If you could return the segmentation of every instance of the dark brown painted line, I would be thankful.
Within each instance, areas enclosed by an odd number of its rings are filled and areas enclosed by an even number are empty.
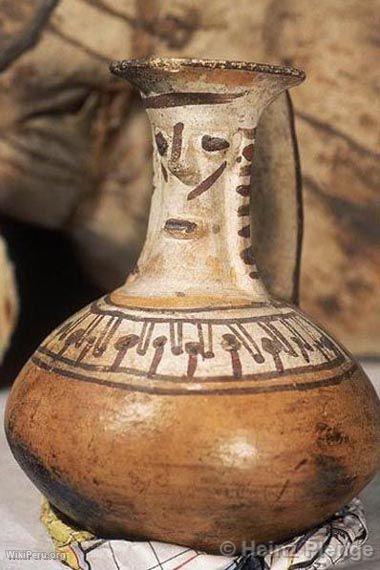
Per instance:
[[[204,358],[213,358],[215,357],[214,348],[213,341],[214,343],[213,336],[212,325],[209,323],[207,323],[206,330],[206,343],[205,350],[204,355],[203,353]]]
[[[178,355],[183,354],[183,346],[182,348],[183,340],[183,329],[182,322],[178,323],[170,322],[169,330],[170,337],[171,351],[174,355]]]
[[[251,337],[248,341],[242,333],[240,328],[236,325],[230,324],[229,328],[239,340],[252,357],[256,363],[264,363],[265,359],[262,354],[256,342]],[[234,326],[237,326],[238,330],[235,329]]]
[[[243,166],[242,166],[239,171],[239,176],[243,177],[252,175],[251,174],[251,164],[247,164]]]
[[[253,265],[255,264],[255,260],[251,245],[241,251],[240,254],[241,259],[242,259],[244,264],[249,265]]]
[[[203,149],[209,152],[214,152],[226,149],[230,147],[230,143],[226,139],[218,137],[214,137],[209,135],[204,135],[201,141],[201,145]]]
[[[242,132],[245,137],[245,138],[253,140],[255,137],[256,132],[256,128],[239,127],[238,131]]]
[[[116,350],[117,354],[113,362],[110,367],[110,371],[114,371],[115,372],[121,368],[121,364],[126,356],[129,350],[138,344],[140,338],[135,334],[129,334],[119,337],[119,338],[114,345],[114,349]]]
[[[89,364],[85,362],[78,363],[65,357],[53,353],[42,347],[37,350],[40,355],[43,354],[50,358],[55,362],[72,367],[76,370],[81,369],[85,372],[132,375],[143,378],[148,378],[148,372],[143,370],[127,367],[120,367],[116,370],[110,365],[107,369],[105,366]],[[242,380],[246,381],[271,380],[276,379],[282,376],[295,376],[310,372],[310,364],[291,369],[286,369],[280,373],[275,371],[257,373],[245,375]],[[330,370],[345,363],[343,358],[334,358],[336,359],[313,366],[313,371],[322,371]],[[173,383],[180,383],[184,381],[184,376],[171,376],[164,374],[155,373],[149,376],[151,379],[167,381]],[[231,376],[206,377],[196,376],[193,381],[201,382],[206,384],[221,381],[228,382],[232,380]],[[62,369],[53,365],[52,367],[58,372]],[[43,362],[38,356],[34,357]],[[88,376],[88,378],[93,378],[93,376]],[[49,367],[52,365],[45,365]]]
[[[220,325],[232,323],[243,323],[275,321],[284,318],[290,318],[296,315],[295,311],[291,311],[284,313],[278,313],[269,315],[265,315],[245,317],[213,318],[191,317],[182,316],[182,317],[173,315],[173,319],[168,319],[169,315],[165,317],[154,317],[144,318],[120,311],[115,310],[107,312],[94,308],[94,313],[102,314],[107,317],[119,316],[123,319],[140,322],[148,321],[158,323],[165,323],[169,324],[171,321],[187,323],[195,323],[200,322],[206,324],[208,323],[216,325]]]
[[[238,231],[238,235],[241,237],[246,238],[250,237],[250,225],[247,225],[243,227]]]
[[[261,277],[260,272],[256,271],[253,271],[249,273],[249,277],[252,279],[260,279]]]
[[[304,391],[316,388],[335,386],[346,380],[350,379],[356,368],[355,366],[339,375],[327,379],[309,382],[290,383],[273,386],[254,386],[234,388],[180,389],[154,387],[123,383],[114,382],[109,380],[102,380],[85,376],[76,372],[69,372],[47,365],[34,356],[31,359],[35,365],[49,372],[53,372],[68,380],[73,380],[91,383],[116,389],[135,392],[143,392],[152,394],[173,395],[201,395],[210,394],[227,396],[248,393],[266,393],[286,391]],[[232,386],[235,381],[229,377]],[[194,385],[190,382],[189,385]]]
[[[263,330],[264,334],[269,336],[275,343],[279,341],[282,347],[282,350],[287,354],[294,357],[298,357],[298,354],[294,348],[283,334],[273,324],[269,323],[259,323],[259,327]]]
[[[222,336],[224,343],[223,341],[222,348],[227,351],[230,356],[233,375],[234,379],[241,379],[243,375],[242,368],[242,364],[239,355],[239,351],[241,348],[241,341],[233,334],[227,333]]]
[[[161,164],[161,169],[163,177],[166,183],[168,180],[168,174],[167,170],[163,164]]]
[[[239,185],[236,189],[237,193],[244,197],[249,197],[250,195],[250,186],[248,185]]]
[[[326,333],[314,330],[310,330],[305,324],[305,321],[301,321],[294,318],[293,319],[296,323],[302,330],[312,341],[313,350],[318,351],[324,358],[329,359],[326,353],[323,349],[323,345],[322,338]],[[333,340],[329,349],[332,352],[337,356],[341,354],[347,354],[342,348],[339,348],[338,344]],[[322,336],[318,337],[317,334],[318,332]]]
[[[109,322],[109,328],[108,325],[105,329],[107,332],[105,336],[101,335],[99,338],[99,346],[97,342],[94,349],[94,356],[99,357],[106,351],[112,338],[116,333],[117,330],[121,323],[121,319],[112,317]]]
[[[84,328],[81,337],[76,340],[75,345],[78,349],[85,341],[85,339],[89,337],[89,336],[96,327],[101,323],[102,319],[101,315],[98,315],[89,322],[91,323],[88,323],[86,328]]]
[[[235,334],[238,335],[242,342],[247,342],[250,347],[253,347],[254,356],[254,360],[259,364],[263,363],[265,362],[265,358],[260,350],[258,345],[255,340],[251,335],[244,327],[244,326],[239,323],[235,325],[230,325],[229,329],[230,328],[237,327],[234,330]]]
[[[226,167],[227,163],[225,160],[214,172],[205,179],[188,194],[187,199],[189,201],[195,199],[208,190],[209,190],[222,174]]]
[[[310,323],[308,316],[301,308],[297,308],[297,312],[294,312],[296,323],[300,323],[300,326],[305,329],[305,322],[310,326],[311,324],[314,330],[325,336],[327,335],[326,331],[316,322]],[[329,337],[332,342],[338,351],[344,354],[348,355],[347,351],[335,338]],[[305,331],[311,338],[313,338],[309,329]]]
[[[154,137],[157,148],[157,150],[160,155],[160,156],[164,156],[167,152],[168,148],[168,143],[165,137],[161,131],[158,131],[155,135]]]
[[[145,312],[157,312],[171,315],[174,313],[193,313],[214,311],[223,310],[233,310],[255,308],[263,308],[267,307],[282,308],[289,307],[289,304],[277,301],[250,302],[245,305],[218,306],[186,308],[175,308],[171,309],[159,308],[141,307],[129,305],[125,306],[116,303],[112,300],[110,295],[106,295],[101,299],[107,304],[114,307],[124,308],[126,310],[133,310]],[[97,306],[99,301],[92,303],[91,307],[94,312],[101,312],[102,314],[109,315],[113,314],[102,310]],[[126,313],[120,313],[121,317]]]
[[[230,93],[189,92],[176,92],[174,93],[166,93],[154,96],[151,96],[143,98],[143,104],[146,109],[153,108],[165,108],[178,106],[195,105],[208,105],[228,103],[244,95],[246,93],[240,93],[236,94]]]
[[[93,353],[95,356],[95,353],[99,355],[103,354],[103,352],[107,349],[108,343],[104,340],[107,339],[107,335],[112,328],[112,324],[113,324],[115,320],[113,316],[111,319],[109,319],[102,331],[95,338],[95,343],[93,349]]]
[[[188,362],[187,366],[186,375],[188,381],[192,381],[194,377],[197,368],[198,362],[198,356],[201,352],[202,349],[200,344],[196,342],[190,342],[185,344],[185,350],[188,355]]]
[[[239,379],[243,376],[241,360],[237,351],[233,351],[229,354],[231,354],[231,363],[233,371],[234,378]]]
[[[237,213],[239,217],[248,216],[250,215],[250,208],[249,204],[239,206]]]
[[[294,189],[296,198],[296,230],[297,234],[296,239],[295,258],[292,279],[292,289],[291,300],[295,305],[299,305],[300,297],[300,284],[301,262],[303,238],[303,228],[304,224],[303,203],[302,178],[301,164],[295,124],[294,110],[289,91],[286,91],[286,102],[288,110],[292,153],[294,158],[294,169],[295,185]]]
[[[173,130],[173,140],[172,145],[171,160],[174,162],[178,161],[180,158],[182,150],[182,135],[184,127],[184,122],[179,122],[174,125]]]
[[[167,341],[167,337],[163,336],[159,336],[154,340],[152,344],[155,351],[147,376],[149,378],[156,375],[157,369],[162,359]]]
[[[78,325],[89,317],[91,316],[91,307],[86,310],[84,314],[79,317],[81,318],[76,319],[72,319],[72,318],[65,322],[60,329],[60,333],[59,340],[62,340],[71,333],[73,329],[75,329]]]
[[[154,323],[146,321],[143,324],[142,330],[140,334],[140,341],[138,345],[136,350],[137,354],[141,355],[145,355],[149,347],[153,333],[154,329]]]
[[[242,155],[243,153],[244,158],[250,162],[252,162],[254,153],[254,144],[252,143],[243,148]]]
[[[178,233],[182,233],[187,235],[195,232],[198,227],[196,223],[183,219],[179,219],[171,218],[165,221],[164,229],[168,234],[174,233],[174,234]]]

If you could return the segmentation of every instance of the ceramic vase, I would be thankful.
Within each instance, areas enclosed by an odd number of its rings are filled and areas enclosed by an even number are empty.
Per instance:
[[[305,75],[296,69],[249,63],[196,60],[149,59],[114,63],[111,71],[138,86],[152,126],[155,176],[148,233],[140,259],[125,285],[79,312],[51,334],[42,344],[19,375],[9,398],[5,420],[8,440],[17,461],[55,508],[84,528],[102,536],[148,538],[218,552],[223,541],[233,541],[238,552],[246,541],[280,541],[322,522],[351,499],[370,481],[379,466],[380,406],[375,391],[363,371],[343,347],[299,309],[269,295],[257,270],[251,234],[250,209],[255,207],[254,187],[251,183],[251,168],[255,153],[255,129],[262,111],[277,95],[302,81]]]

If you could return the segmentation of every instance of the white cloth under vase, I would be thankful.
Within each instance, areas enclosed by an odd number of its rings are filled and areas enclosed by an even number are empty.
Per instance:
[[[82,570],[326,570],[346,559],[359,556],[368,536],[367,526],[360,500],[354,499],[347,507],[340,511],[324,525],[281,545],[259,546],[256,554],[248,544],[246,554],[242,556],[208,555],[189,548],[157,542],[133,542],[122,540],[111,540],[97,539],[71,544],[71,548],[76,553],[78,566]],[[221,552],[233,554],[234,544],[226,542],[221,547]]]

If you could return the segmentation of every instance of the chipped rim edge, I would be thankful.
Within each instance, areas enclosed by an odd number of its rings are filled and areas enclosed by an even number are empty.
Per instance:
[[[304,71],[294,67],[265,64],[251,62],[210,59],[184,58],[158,57],[151,58],[118,60],[112,61],[109,66],[112,73],[119,76],[123,76],[127,70],[136,69],[157,69],[168,72],[176,73],[185,68],[200,68],[207,70],[221,69],[281,75],[297,78],[301,81],[305,80],[306,75]]]

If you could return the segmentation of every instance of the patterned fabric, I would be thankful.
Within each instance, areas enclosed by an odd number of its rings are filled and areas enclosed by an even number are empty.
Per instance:
[[[234,557],[209,555],[188,548],[151,541],[145,542],[132,542],[120,540],[111,540],[97,539],[89,534],[67,526],[50,508],[46,501],[43,506],[42,520],[51,535],[63,563],[75,570],[325,570],[348,558],[366,542],[368,533],[362,505],[358,499],[354,499],[348,506],[339,512],[324,525],[281,545],[260,546],[242,556]],[[225,552],[234,548],[231,543],[226,543],[220,547]]]

